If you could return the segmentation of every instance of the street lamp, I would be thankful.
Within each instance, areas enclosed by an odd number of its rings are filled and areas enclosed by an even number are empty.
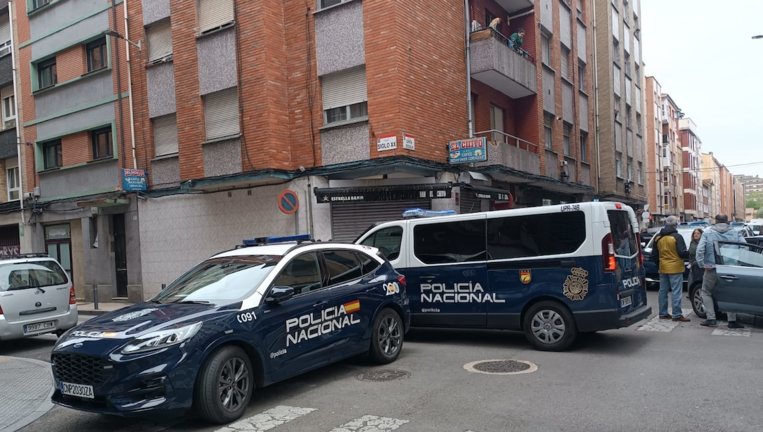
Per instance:
[[[102,33],[106,36],[109,36],[124,40],[130,44],[138,48],[138,50],[142,52],[142,41],[139,41],[136,43],[126,38],[121,34],[113,30],[107,30]]]
[[[756,36],[752,36],[752,39],[763,39],[763,35],[754,35]]]

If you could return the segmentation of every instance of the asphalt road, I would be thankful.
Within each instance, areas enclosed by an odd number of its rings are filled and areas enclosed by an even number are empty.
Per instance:
[[[640,330],[636,327],[593,335],[565,354],[533,351],[520,333],[489,331],[411,330],[399,360],[385,368],[410,373],[409,377],[387,382],[368,382],[357,379],[360,374],[381,369],[355,358],[257,391],[243,422],[226,428],[209,426],[194,418],[156,422],[116,418],[81,413],[57,407],[22,431],[27,432],[102,432],[254,431],[367,432],[398,430],[402,432],[603,431],[763,431],[763,330],[756,328],[730,334],[700,327],[698,318],[691,316],[692,323],[675,325],[653,321]],[[537,372],[510,376],[469,373],[463,366],[467,363],[486,359],[519,359],[538,365]],[[0,345],[0,355],[21,356],[45,360],[53,343],[52,336]],[[650,293],[650,303],[656,312],[656,293]]]

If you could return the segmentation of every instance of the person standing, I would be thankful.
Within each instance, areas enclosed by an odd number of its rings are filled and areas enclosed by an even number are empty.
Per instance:
[[[653,250],[653,260],[658,264],[660,276],[660,286],[658,298],[660,319],[671,319],[675,322],[690,322],[689,318],[683,316],[682,308],[683,276],[685,269],[685,260],[690,256],[683,237],[676,231],[680,220],[675,216],[668,216],[665,226],[655,238]],[[672,291],[672,317],[668,312],[668,291]]]
[[[703,229],[695,229],[692,235],[691,242],[689,248],[690,278],[690,283],[701,276],[700,268],[697,264],[696,256],[697,248],[703,234]]]
[[[706,320],[699,324],[708,327],[716,327],[717,323],[713,295],[717,284],[716,259],[715,255],[716,243],[720,241],[729,242],[746,243],[745,239],[741,233],[730,226],[728,216],[724,214],[718,214],[715,219],[716,224],[704,232],[698,245],[696,255],[697,261],[697,265],[705,270],[703,279],[702,292],[703,301],[706,313]],[[735,313],[728,313],[728,328],[733,329],[740,329],[745,327],[737,323],[737,317]]]

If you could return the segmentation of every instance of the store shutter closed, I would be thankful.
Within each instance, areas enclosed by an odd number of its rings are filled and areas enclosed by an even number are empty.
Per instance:
[[[176,113],[156,118],[153,121],[154,134],[155,152],[156,157],[161,156],[178,153],[178,138]]]
[[[324,110],[350,105],[367,101],[367,92],[365,68],[362,67],[327,75],[321,78],[321,82]]]
[[[238,98],[237,88],[235,87],[204,96],[205,110],[205,121],[207,140],[210,140],[235,135],[240,133]]]
[[[230,22],[234,20],[234,11],[233,0],[199,0],[199,18],[200,32],[202,33]]]
[[[332,204],[332,240],[339,242],[351,242],[368,229],[373,223],[398,220],[402,219],[402,211],[413,208],[431,209],[431,200],[414,200],[412,201],[392,201],[349,203],[338,203]]]
[[[149,47],[149,60],[152,61],[163,58],[172,53],[173,51],[172,42],[171,25],[170,20],[163,20],[146,28]]]

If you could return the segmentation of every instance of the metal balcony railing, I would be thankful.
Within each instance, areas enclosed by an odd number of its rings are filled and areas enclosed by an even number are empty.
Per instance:
[[[498,130],[489,130],[475,133],[475,136],[485,136],[489,142],[496,142],[499,144],[507,144],[532,153],[538,153],[539,146],[538,145]]]

